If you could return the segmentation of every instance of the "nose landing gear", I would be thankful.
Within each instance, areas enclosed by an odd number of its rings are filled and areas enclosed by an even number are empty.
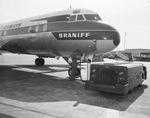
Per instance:
[[[42,58],[36,58],[35,63],[36,66],[43,66],[45,64],[45,60]]]
[[[81,75],[81,73],[80,68],[76,68],[75,73],[74,77],[75,76],[76,77]],[[73,69],[71,67],[68,71],[68,74],[71,78],[73,71]]]

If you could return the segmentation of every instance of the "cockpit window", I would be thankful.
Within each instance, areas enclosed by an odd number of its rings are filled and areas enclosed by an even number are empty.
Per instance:
[[[80,14],[78,15],[73,15],[71,16],[69,21],[71,22],[80,21],[90,20],[95,21],[101,20],[101,19],[98,14]]]
[[[71,15],[70,22],[76,21],[76,15],[73,15],[72,17]]]
[[[84,14],[84,15],[87,21],[88,20],[97,20],[95,21],[101,20],[101,19],[98,14]]]
[[[84,20],[84,19],[83,15],[78,15],[77,20],[79,21]]]

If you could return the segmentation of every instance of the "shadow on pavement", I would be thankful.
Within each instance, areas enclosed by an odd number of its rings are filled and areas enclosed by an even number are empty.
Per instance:
[[[5,115],[0,113],[0,118],[16,118],[11,116]]]
[[[10,66],[0,66],[0,96],[2,97],[6,97],[10,99],[18,100],[18,101],[35,103],[48,102],[72,101],[76,101],[76,103],[72,106],[74,107],[78,106],[80,103],[85,104],[101,107],[113,109],[120,111],[124,111],[125,110],[137,99],[142,95],[144,91],[147,87],[146,85],[142,85],[142,86],[135,89],[132,94],[129,94],[125,96],[94,91],[84,89],[84,84],[80,83],[77,81],[71,81],[70,82],[68,78],[63,79],[48,75],[44,75],[43,73],[48,73],[62,71],[66,72],[68,71],[64,70],[51,69],[51,67],[64,67],[68,68],[70,66],[66,65],[53,65],[41,67],[37,67],[32,65],[29,65],[25,66],[18,66],[14,67]],[[27,72],[15,70],[17,68],[25,68],[37,70],[39,70],[42,72],[35,73],[31,72]]]

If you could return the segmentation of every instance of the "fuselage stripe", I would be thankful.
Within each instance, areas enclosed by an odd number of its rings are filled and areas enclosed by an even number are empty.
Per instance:
[[[34,25],[25,27],[21,27],[12,29],[2,30],[0,32],[0,36],[6,36],[15,35],[26,34],[33,33],[50,32],[67,32],[74,31],[72,32],[81,31],[105,31],[116,32],[115,30],[106,26],[102,24],[101,28],[97,23],[98,22],[91,22],[85,21],[83,22],[78,22],[70,23],[66,22],[62,23],[49,23],[37,25]]]

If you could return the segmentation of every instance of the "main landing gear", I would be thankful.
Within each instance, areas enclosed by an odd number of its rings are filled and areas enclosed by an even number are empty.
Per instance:
[[[42,58],[36,58],[35,61],[35,65],[38,66],[43,66],[45,64],[45,60]]]
[[[77,62],[77,57],[73,55],[72,58],[72,63],[69,63],[71,67],[68,71],[68,75],[70,76],[70,80],[73,81],[75,80],[75,78],[80,76],[81,74],[81,65],[80,68],[78,68],[79,62]],[[35,60],[35,65],[38,66],[43,66],[45,64],[45,60],[41,57],[37,58]],[[68,63],[67,59],[68,58],[63,58],[67,61]]]

